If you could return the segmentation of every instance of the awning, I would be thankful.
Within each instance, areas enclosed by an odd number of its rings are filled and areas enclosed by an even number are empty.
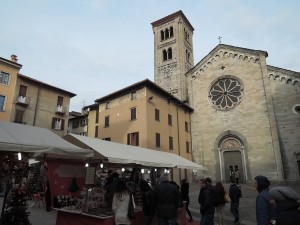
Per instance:
[[[48,153],[62,155],[66,155],[80,157],[93,157],[93,151],[87,149],[83,149],[76,146],[70,143],[57,135],[48,129],[20,124],[8,122],[0,121],[0,151],[28,152],[35,153]]]
[[[207,170],[203,166],[195,163],[191,161],[179,156],[174,154],[161,151],[153,150],[140,147],[127,145],[84,136],[77,135],[73,134],[69,134],[63,137],[63,138],[71,143],[84,148],[90,148],[94,150],[95,154],[94,158],[107,159],[110,163],[127,164],[137,164],[150,167],[162,167],[175,168],[173,167],[181,168],[203,170]]]

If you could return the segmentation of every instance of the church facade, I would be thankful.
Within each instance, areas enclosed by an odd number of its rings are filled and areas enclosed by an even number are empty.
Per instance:
[[[252,181],[256,175],[263,175],[274,181],[300,181],[300,73],[268,65],[267,60],[267,51],[249,49],[222,44],[218,45],[198,63],[194,65],[193,34],[194,29],[181,10],[152,23],[154,35],[154,82],[164,89],[192,107],[194,111],[191,117],[193,160],[209,169],[202,176],[209,176],[216,180],[229,181],[231,172],[239,171],[241,181]]]

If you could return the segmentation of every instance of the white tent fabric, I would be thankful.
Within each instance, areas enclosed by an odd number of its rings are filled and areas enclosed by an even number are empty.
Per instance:
[[[95,158],[105,158],[111,163],[128,164],[132,163],[152,167],[164,167],[173,168],[173,167],[190,169],[207,170],[204,167],[191,161],[177,155],[170,153],[133,146],[112,142],[89,137],[72,134],[69,134],[62,138],[76,145],[77,143],[80,146],[84,145],[87,146],[95,151]]]
[[[0,151],[30,152],[33,153],[48,153],[62,155],[67,155],[81,157],[93,157],[93,151],[85,149],[80,148],[68,142],[51,131],[47,129],[14,123],[8,122],[0,121]]]

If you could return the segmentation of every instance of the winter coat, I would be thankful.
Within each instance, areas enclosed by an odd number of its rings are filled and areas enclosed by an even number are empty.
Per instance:
[[[229,191],[229,195],[231,199],[231,203],[239,203],[239,199],[240,199],[242,195],[241,190],[236,184],[231,184],[233,185],[230,185]]]
[[[276,202],[276,208],[277,214],[276,221],[276,225],[299,225],[300,221],[300,210],[297,208],[300,206],[298,202],[296,200],[290,199],[286,199],[280,202]]]
[[[181,186],[181,197],[182,201],[186,201],[186,204],[189,204],[189,183],[183,183]]]
[[[113,199],[112,205],[112,209],[115,215],[115,221],[116,225],[121,224],[131,224],[131,222],[129,218],[127,217],[129,204],[130,198],[129,192],[127,192],[127,193],[120,197],[117,196],[117,193],[114,194]],[[133,202],[134,207],[135,209],[135,205],[133,197],[132,196]]]
[[[218,205],[222,205],[226,203],[225,201],[224,194],[225,196],[225,192],[224,188],[220,189],[215,188],[215,207],[220,206]]]
[[[172,184],[168,181],[162,181],[161,183],[154,188],[154,200],[158,217],[163,218],[176,218],[178,206],[180,198],[180,192],[176,186]]]
[[[143,200],[142,198],[143,206],[143,211],[146,216],[153,216],[155,213],[154,195],[154,192],[151,188],[151,190],[149,190],[144,193],[143,194]]]
[[[261,190],[258,195],[256,199],[256,217],[257,225],[269,225],[272,218],[273,219],[275,216],[275,209],[274,205],[270,203],[271,198],[269,192],[268,188],[264,188],[266,189]]]
[[[206,187],[201,188],[200,191],[198,198],[198,201],[200,205],[200,211],[201,215],[213,215],[215,210],[214,201],[214,189],[211,185],[207,184],[206,183]]]

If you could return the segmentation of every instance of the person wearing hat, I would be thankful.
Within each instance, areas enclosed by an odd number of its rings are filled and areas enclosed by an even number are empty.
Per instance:
[[[283,187],[277,186],[279,187],[274,187],[269,190],[269,193],[276,206],[276,210],[277,214],[276,219],[276,225],[298,225],[300,222],[300,211],[298,208],[300,207],[300,203],[298,201],[300,200],[300,196],[292,189],[288,187]]]
[[[165,173],[161,175],[159,179],[160,183],[154,188],[154,202],[156,209],[157,215],[158,225],[175,225],[176,221],[177,214],[177,210],[179,207],[180,193],[177,187],[169,182],[168,176],[169,175]]]
[[[271,198],[269,192],[269,190],[270,182],[267,177],[259,175],[255,177],[255,182],[254,182],[256,190],[258,191],[258,194],[256,198],[256,217],[257,225],[269,225],[274,219],[276,215],[275,208],[274,204],[271,203]]]

